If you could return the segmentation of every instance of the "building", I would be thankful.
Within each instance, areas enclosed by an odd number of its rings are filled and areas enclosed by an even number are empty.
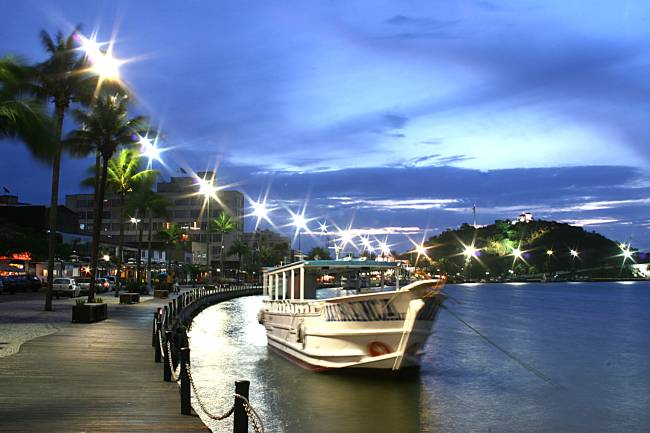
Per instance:
[[[531,212],[525,212],[521,214],[516,219],[512,221],[512,224],[516,224],[520,222],[527,223],[534,221],[534,220],[533,216]]]
[[[275,247],[286,245],[287,249],[291,244],[291,239],[288,237],[267,229],[261,230],[257,229],[255,232],[247,233],[243,233],[242,242],[248,245],[252,249],[256,249],[262,246],[272,249]]]
[[[143,239],[147,240],[150,229],[153,237],[172,223],[176,223],[189,234],[189,240],[192,244],[192,262],[196,264],[205,264],[205,246],[202,252],[197,243],[206,244],[208,235],[207,228],[207,206],[205,206],[205,197],[198,193],[199,189],[194,177],[185,176],[181,177],[173,177],[167,182],[158,182],[156,189],[157,193],[166,198],[170,204],[167,209],[167,217],[153,216],[151,228],[147,216],[135,215],[127,215],[124,228],[124,241],[132,244],[138,241],[138,224],[145,224]],[[212,231],[210,242],[212,264],[219,264],[222,251],[227,252],[234,241],[242,238],[244,209],[244,197],[241,192],[233,190],[221,190],[216,193],[219,200],[210,200],[210,219],[217,218],[223,209],[236,221],[234,230],[224,236],[224,245],[220,245],[221,235]],[[94,194],[75,194],[66,196],[66,205],[79,214],[79,224],[83,229],[91,231],[93,222]],[[103,211],[102,234],[115,238],[119,237],[120,223],[120,200],[115,194],[107,194]],[[208,179],[213,177],[213,172],[200,172],[197,176]],[[140,223],[130,223],[132,217],[140,220]],[[236,263],[236,257],[231,260]]]

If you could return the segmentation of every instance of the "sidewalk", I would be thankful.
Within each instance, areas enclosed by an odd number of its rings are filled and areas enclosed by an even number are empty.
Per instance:
[[[153,363],[153,349],[151,345],[151,327],[153,311],[159,306],[165,305],[170,301],[143,297],[141,304],[119,305],[111,292],[98,295],[109,303],[109,319],[95,324],[70,324],[71,310],[74,300],[54,300],[54,312],[43,312],[43,296],[33,299],[0,303],[0,344],[11,336],[2,330],[23,326],[24,329],[43,330],[54,333],[24,343],[17,354],[0,358],[0,432],[69,432],[74,431],[97,432],[209,432],[198,417],[180,415],[180,406],[178,385],[162,381],[162,365]]]

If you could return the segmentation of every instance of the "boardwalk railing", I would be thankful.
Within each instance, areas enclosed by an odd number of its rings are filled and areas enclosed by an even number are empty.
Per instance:
[[[178,382],[180,386],[180,398],[181,414],[192,415],[191,398],[192,391],[201,410],[212,420],[223,420],[234,414],[233,421],[233,433],[247,433],[249,419],[256,433],[264,433],[264,428],[261,419],[249,402],[249,381],[236,381],[235,386],[234,401],[232,407],[217,416],[209,411],[199,393],[191,372],[189,340],[187,330],[194,316],[207,307],[223,301],[239,297],[263,294],[261,286],[242,285],[225,287],[215,286],[206,286],[181,293],[167,305],[154,312],[152,331],[152,345],[154,349],[154,359],[156,363],[163,363],[163,379],[168,382]]]

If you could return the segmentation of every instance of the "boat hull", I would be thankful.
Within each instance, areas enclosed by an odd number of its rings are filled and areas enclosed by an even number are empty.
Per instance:
[[[417,283],[410,289],[406,288],[399,291],[374,293],[307,302],[291,301],[266,301],[259,315],[260,321],[266,328],[269,347],[302,367],[317,371],[351,368],[395,370],[419,366],[425,344],[432,331],[432,327],[444,298],[437,290],[431,290],[432,284]]]

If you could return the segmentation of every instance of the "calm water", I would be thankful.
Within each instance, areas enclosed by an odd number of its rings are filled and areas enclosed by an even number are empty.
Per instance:
[[[255,320],[262,298],[245,298],[214,306],[197,316],[192,331],[192,364],[200,389],[215,413],[231,406],[235,379],[251,380],[251,400],[265,421],[267,432],[407,433],[414,432],[650,432],[650,283],[552,283],[546,284],[475,284],[447,286],[448,307],[503,348],[548,376],[557,386],[548,384],[491,346],[443,309],[435,326],[420,373],[408,378],[362,377],[336,373],[312,373],[296,367],[268,350],[264,330]],[[215,431],[232,431],[232,419],[209,423]]]

